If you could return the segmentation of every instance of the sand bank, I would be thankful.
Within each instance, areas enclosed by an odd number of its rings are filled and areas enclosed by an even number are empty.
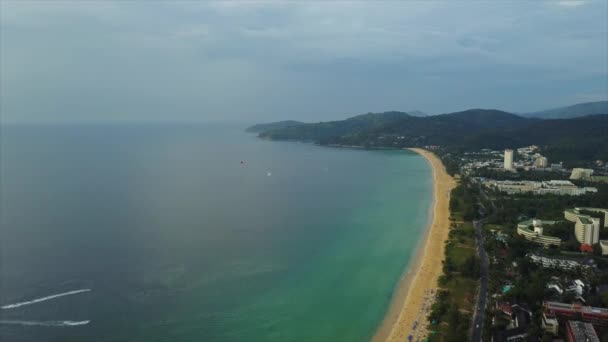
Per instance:
[[[450,192],[456,184],[453,178],[447,174],[443,165],[436,155],[423,149],[413,148],[411,150],[420,154],[428,161],[433,170],[434,192],[433,209],[431,223],[418,248],[417,255],[400,282],[391,306],[382,324],[373,338],[374,342],[385,341],[397,341],[402,342],[407,340],[408,335],[413,334],[414,321],[418,321],[415,337],[421,337],[425,331],[426,317],[425,307],[429,305],[428,294],[431,289],[436,289],[438,279],[442,272],[442,262],[444,258],[445,241],[448,237],[450,222],[449,204]]]

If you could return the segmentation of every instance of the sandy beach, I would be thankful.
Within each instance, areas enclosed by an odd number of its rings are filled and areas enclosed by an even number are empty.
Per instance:
[[[437,156],[430,152],[422,149],[412,148],[411,150],[425,157],[432,167],[434,183],[434,200],[431,224],[419,246],[415,259],[400,282],[390,308],[381,326],[373,337],[373,341],[407,341],[408,335],[414,335],[413,341],[425,336],[427,311],[432,301],[432,293],[436,290],[438,277],[442,274],[442,262],[444,258],[445,241],[448,237],[450,223],[449,218],[449,198],[450,192],[456,184],[453,178],[447,174],[443,165]]]

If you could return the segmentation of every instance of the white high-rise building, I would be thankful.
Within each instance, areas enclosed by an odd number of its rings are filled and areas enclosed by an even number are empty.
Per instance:
[[[512,170],[514,169],[513,164],[513,150],[509,149],[505,149],[504,154],[504,169],[507,170]]]
[[[590,179],[594,171],[593,169],[575,168],[573,168],[571,174],[570,179],[576,179],[574,180],[581,179]]]
[[[581,244],[585,244],[593,246],[599,242],[600,219],[594,217],[579,215],[575,224],[575,235],[577,239]]]
[[[547,158],[543,156],[539,156],[535,161],[534,166],[538,168],[544,168],[548,167],[548,160]]]

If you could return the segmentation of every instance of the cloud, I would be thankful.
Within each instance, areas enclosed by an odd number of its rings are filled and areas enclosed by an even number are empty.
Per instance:
[[[289,117],[313,121],[376,110],[417,108],[430,112],[445,112],[468,107],[494,107],[517,111],[563,105],[555,102],[578,98],[576,94],[607,93],[606,3],[591,1],[571,12],[544,2],[289,2],[95,2],[0,2],[0,110],[4,121],[104,121],[134,120],[263,121]]]
[[[569,0],[567,1],[559,1],[556,3],[560,6],[567,7],[578,7],[587,4],[587,1],[580,0]]]

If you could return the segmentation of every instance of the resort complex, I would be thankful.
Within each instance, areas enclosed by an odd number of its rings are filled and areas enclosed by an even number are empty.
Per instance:
[[[597,188],[591,187],[579,187],[567,180],[532,181],[514,181],[508,180],[500,181],[496,180],[484,179],[482,182],[484,186],[509,194],[518,194],[529,193],[539,195],[545,195],[549,194],[556,195],[565,195],[578,196],[590,193],[597,192]]]
[[[608,341],[608,257],[608,213],[606,196],[607,186],[597,181],[596,173],[605,178],[606,172],[603,161],[596,167],[574,167],[557,161],[550,164],[542,149],[536,146],[500,150],[484,150],[444,156],[447,161],[459,166],[454,172],[462,176],[461,181],[468,190],[469,202],[473,209],[458,216],[480,228],[477,236],[486,235],[484,249],[487,254],[487,267],[484,272],[484,256],[480,251],[481,274],[475,307],[458,305],[459,310],[471,311],[472,341],[586,341]],[[454,263],[454,255],[452,251],[445,253],[450,262],[444,266],[448,288],[454,281],[454,270],[470,275],[458,262]],[[456,223],[451,234],[455,238],[448,242],[452,250],[463,251],[462,246],[467,240],[465,231],[460,231],[462,224]],[[431,328],[441,330],[443,336],[462,336],[443,327]],[[450,290],[456,301],[462,300],[457,290]],[[456,322],[448,321],[449,327],[456,326]],[[430,317],[439,317],[434,310]],[[442,341],[433,336],[430,341]],[[467,208],[460,203],[457,208]]]
[[[584,212],[597,214],[599,217],[603,216],[604,222],[603,227],[608,227],[608,209],[594,208],[581,207],[577,207],[572,209],[568,209],[564,211],[564,217],[568,220],[572,222],[576,222],[576,219],[581,216],[590,217],[590,216]]]
[[[517,234],[524,236],[528,240],[537,243],[541,244],[546,247],[553,246],[558,246],[562,243],[561,239],[557,237],[549,236],[543,234],[543,225],[550,225],[555,224],[556,221],[544,221],[536,219],[519,222],[517,226]]]
[[[601,227],[607,227],[608,209],[590,208],[576,208],[572,209],[564,210],[564,216],[567,220],[575,223],[575,235],[577,240],[582,244],[592,246],[600,242],[599,237]],[[598,214],[602,217],[596,217],[583,213]],[[601,226],[601,221],[603,219],[604,223]],[[604,245],[607,243],[604,240]]]

